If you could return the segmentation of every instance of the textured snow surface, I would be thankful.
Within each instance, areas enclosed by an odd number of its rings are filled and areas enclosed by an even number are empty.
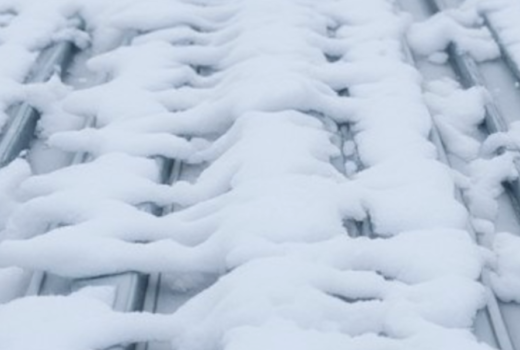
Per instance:
[[[520,5],[517,1],[507,0],[492,1],[488,0],[480,0],[475,4],[469,3],[469,7],[475,6],[478,12],[486,16],[497,32],[502,43],[507,47],[509,52],[518,67],[519,66],[520,60],[520,35],[518,30],[520,25],[516,19],[520,13]]]
[[[110,307],[113,297],[112,289],[107,288],[87,288],[66,297],[61,296],[39,297],[28,297],[14,301],[0,307],[0,320],[3,326],[3,330],[0,334],[0,340],[7,349],[40,349],[44,350],[51,349],[61,350],[72,349],[103,349],[116,344],[146,340],[152,338],[159,340],[168,338],[171,326],[165,317],[141,313],[123,314],[112,311]],[[132,332],[127,331],[132,328]]]
[[[458,120],[468,120],[466,127],[450,122],[459,135],[456,140],[466,140],[451,143],[456,147],[451,150],[460,157],[470,161],[467,171],[467,177],[460,182],[465,191],[475,229],[486,235],[487,242],[495,253],[492,277],[493,286],[498,296],[505,301],[518,301],[520,290],[518,283],[518,268],[517,249],[519,241],[518,233],[496,232],[494,222],[497,217],[499,208],[497,199],[503,191],[503,182],[518,181],[518,153],[520,138],[518,123],[514,121],[507,126],[508,131],[492,134],[482,142],[479,152],[475,154],[475,129],[471,130],[467,126],[475,125],[482,114],[476,110],[473,112],[474,124],[468,118],[471,109],[465,108],[464,116],[460,115],[461,108],[458,113],[453,109],[445,115],[459,116]],[[461,24],[482,30],[485,20],[493,30],[497,40],[501,43],[503,49],[510,57],[513,65],[520,66],[519,44],[520,40],[520,28],[518,21],[520,6],[517,1],[505,0],[494,1],[486,0],[469,0],[457,2],[461,5],[458,9],[451,9],[445,12]],[[449,133],[455,136],[454,130],[445,127],[445,117],[440,124],[441,132],[450,139]],[[484,96],[481,106],[485,105],[488,98]],[[457,104],[464,98],[459,96]],[[516,84],[510,88],[518,89]],[[510,114],[515,111],[505,111]]]
[[[470,55],[478,61],[483,61],[495,58],[500,55],[498,47],[492,39],[491,34],[484,27],[468,27],[468,16],[461,17],[457,11],[448,12],[440,12],[424,22],[413,24],[408,35],[408,39],[414,51],[422,55],[429,56],[432,61],[435,61],[435,54],[445,50],[451,43],[455,43],[461,51]]]
[[[436,147],[429,141],[433,114],[445,135],[463,139],[460,145],[448,144],[470,160],[479,152],[471,134],[482,119],[483,90],[462,90],[451,81],[429,86],[425,99],[420,74],[404,59],[403,37],[423,44],[432,42],[416,37],[419,30],[435,36],[444,31],[441,44],[416,49],[429,56],[454,38],[481,59],[495,57],[496,47],[483,45],[489,36],[460,25],[461,18],[442,17],[409,29],[410,21],[387,0],[241,0],[195,1],[165,0],[69,1],[0,0],[0,60],[7,56],[11,65],[0,68],[0,106],[3,111],[14,102],[27,99],[44,113],[38,130],[52,148],[91,155],[87,162],[31,177],[28,164],[20,159],[0,171],[1,199],[7,204],[0,210],[0,302],[0,344],[5,350],[98,349],[129,341],[170,340],[175,348],[190,349],[226,348],[231,350],[270,348],[340,349],[349,346],[364,349],[488,349],[471,332],[474,316],[485,304],[485,290],[478,280],[490,254],[476,245],[467,231],[468,213],[455,197],[456,175],[437,159]],[[170,315],[112,312],[110,290],[88,288],[67,296],[15,298],[26,273],[41,270],[71,278],[90,277],[128,271],[163,272],[174,278],[205,273],[223,275],[215,283]],[[55,79],[45,84],[22,84],[40,48],[64,37],[91,44],[92,57],[86,65],[96,75],[109,78],[104,84],[81,90],[68,89]],[[363,168],[348,178],[330,162],[341,157],[342,147],[335,142],[341,123],[350,123]],[[171,158],[204,168],[198,179],[161,185],[160,159]],[[519,265],[497,240],[496,281],[507,299],[508,284],[519,285],[515,279],[503,279]],[[344,220],[371,221],[375,237],[349,237]],[[493,179],[482,179],[485,194],[493,193],[511,165],[509,159]],[[144,205],[175,206],[180,210],[158,217],[142,209]],[[71,17],[82,16],[88,35],[71,28]],[[129,44],[115,48],[123,33],[133,33]],[[94,119],[94,126],[77,130],[71,124]]]

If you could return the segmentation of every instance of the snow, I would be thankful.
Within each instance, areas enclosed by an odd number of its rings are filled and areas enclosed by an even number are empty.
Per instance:
[[[498,198],[504,191],[503,183],[518,181],[518,157],[517,152],[519,143],[518,122],[509,123],[507,132],[498,132],[490,135],[482,141],[477,127],[483,122],[485,112],[484,108],[490,100],[490,95],[479,88],[462,90],[452,81],[437,81],[427,87],[426,99],[431,109],[437,114],[435,118],[440,132],[449,152],[467,162],[463,166],[464,175],[459,177],[458,182],[462,189],[472,217],[472,223],[477,233],[482,234],[480,241],[491,249],[493,254],[493,263],[490,267],[492,287],[497,296],[505,302],[518,301],[516,295],[520,291],[517,277],[519,264],[517,260],[518,236],[505,232],[496,232],[495,222],[498,216],[499,207]],[[497,1],[478,0],[474,1],[460,1],[460,7],[447,10],[430,20],[431,24],[417,24],[408,38],[415,43],[417,52],[426,55],[438,49],[423,44],[420,29],[438,30],[446,32],[446,24],[440,25],[448,19],[471,28],[473,38],[490,36],[482,26],[486,19],[493,29],[502,47],[511,57],[514,64],[518,65],[519,60],[518,49],[518,30],[517,19],[520,8],[515,1]],[[465,45],[455,38],[455,41],[463,51]],[[478,56],[473,55],[475,59],[480,60]]]
[[[463,90],[458,83],[450,79],[442,79],[428,83],[425,98],[432,112],[443,143],[451,157],[456,157],[459,173],[455,175],[458,187],[463,191],[464,198],[471,216],[472,226],[478,233],[490,235],[494,233],[494,225],[499,209],[497,199],[503,192],[503,182],[514,181],[518,176],[515,167],[515,156],[512,152],[503,153],[499,155],[495,154],[496,149],[512,143],[506,134],[493,134],[482,141],[480,127],[484,121],[489,95],[482,87],[474,87]]]
[[[494,272],[491,276],[494,290],[501,299],[507,302],[519,302],[520,280],[519,281],[520,262],[518,255],[518,250],[520,242],[519,238],[509,233],[498,233],[495,237],[493,242],[496,259],[494,262]]]
[[[123,314],[117,313],[111,310],[110,305],[113,297],[111,289],[107,287],[86,288],[68,296],[28,297],[0,306],[0,321],[3,326],[0,335],[0,341],[6,349],[22,350],[71,350],[107,348],[120,343],[140,341],[146,339],[168,339],[171,329],[171,324],[163,317],[141,313]]]
[[[376,232],[382,235],[391,235],[401,231],[429,228],[464,228],[467,219],[465,209],[454,198],[454,181],[452,176],[445,166],[436,161],[420,159],[408,160],[400,159],[372,167],[358,175],[359,182],[367,189],[366,205]],[[412,207],[410,203],[418,203]],[[399,198],[398,202],[394,198]]]
[[[414,23],[410,29],[408,36],[408,41],[415,52],[420,55],[429,56],[446,49],[452,43],[456,44],[459,50],[470,55],[477,61],[481,62],[487,60],[491,60],[500,56],[499,48],[492,39],[491,35],[487,29],[482,27],[478,28],[466,27],[457,17],[452,15],[448,12],[441,12],[421,23]]]
[[[513,181],[518,178],[518,173],[513,161],[517,156],[511,153],[505,153],[492,159],[478,159],[471,163],[469,168],[471,183],[470,188],[466,191],[466,195],[469,199],[470,209],[475,217],[493,222],[497,214],[498,206],[496,199],[504,190],[502,185],[504,182]]]
[[[505,150],[513,151],[513,152],[518,150],[520,145],[520,122],[514,122],[508,125],[508,132],[498,132],[490,135],[485,141],[482,145],[482,152],[484,155],[489,157],[495,154]]]
[[[473,282],[457,280],[457,286],[468,291],[467,298],[441,305],[446,293],[450,294],[450,289],[445,285],[456,281],[449,278],[411,286],[404,285],[396,281],[385,281],[382,277],[370,272],[342,272],[320,265],[308,264],[284,258],[272,260],[259,260],[241,267],[223,279],[193,302],[180,309],[177,315],[186,321],[184,335],[173,344],[183,347],[199,349],[219,340],[219,332],[231,328],[233,334],[243,327],[248,326],[266,331],[272,329],[271,323],[291,323],[304,335],[318,333],[327,339],[337,333],[357,339],[365,334],[379,334],[386,339],[407,339],[424,336],[434,329],[442,339],[450,337],[451,330],[438,327],[438,323],[451,327],[469,326],[471,319],[457,318],[445,319],[446,309],[455,307],[459,316],[483,302],[483,294],[472,287]],[[240,279],[251,283],[233,283],[235,279]],[[356,298],[362,298],[357,302],[345,302]],[[217,304],[213,303],[216,298],[222,300]]]
[[[81,90],[68,90],[56,80],[41,85],[19,86],[15,91],[45,112],[39,131],[51,146],[65,151],[90,154],[87,162],[33,176],[18,173],[6,185],[17,201],[5,216],[0,245],[0,270],[9,284],[16,284],[16,274],[39,269],[74,279],[130,271],[165,274],[171,278],[208,273],[222,275],[212,286],[194,297],[172,315],[118,314],[110,310],[110,291],[89,288],[66,296],[22,297],[0,306],[0,343],[7,349],[95,349],[129,341],[170,340],[173,347],[196,350],[217,347],[235,350],[263,346],[279,347],[334,348],[348,344],[362,348],[428,349],[437,346],[449,349],[487,349],[470,331],[477,311],[485,306],[485,289],[478,281],[488,254],[474,243],[466,230],[468,214],[455,197],[455,177],[437,158],[436,148],[429,140],[432,124],[429,106],[460,134],[470,133],[481,118],[484,93],[478,90],[461,91],[448,83],[433,86],[425,104],[420,74],[404,60],[402,41],[410,21],[385,0],[326,0],[319,2],[308,0],[153,1],[119,0],[111,3],[53,0],[45,34],[26,42],[50,42],[71,14],[83,13],[94,56],[86,65],[97,75],[109,77],[104,84]],[[173,158],[204,168],[196,180],[160,184],[162,158]],[[494,50],[480,45],[482,37],[454,24],[444,24],[480,56],[492,57]],[[330,161],[356,148],[363,166],[344,176]],[[375,237],[350,238],[344,226],[344,220],[371,220]],[[355,138],[342,151],[336,124],[349,123]],[[146,204],[177,207],[175,212],[158,217],[142,208]],[[132,31],[129,45],[110,50],[119,36]],[[78,129],[78,120],[93,121],[92,127]],[[504,165],[493,180],[502,179],[508,168]],[[477,150],[472,142],[466,154],[473,156]],[[28,71],[20,68],[16,86]],[[485,180],[486,190],[498,183]],[[458,109],[479,102],[463,113]],[[453,114],[465,121],[453,122]]]
[[[28,164],[22,160],[16,160],[0,170],[0,200],[2,204],[0,211],[0,227],[4,227],[7,221],[9,216],[19,203],[18,200],[19,200],[17,190],[21,183],[28,179],[31,174]]]
[[[520,5],[515,1],[508,0],[494,1],[481,0],[475,3],[469,3],[468,6],[473,8],[487,18],[499,36],[500,40],[507,49],[512,58],[518,67],[520,61],[518,25],[516,18],[520,12]]]
[[[464,91],[458,83],[450,79],[444,79],[435,81],[428,84],[425,96],[426,101],[432,112],[443,141],[448,151],[467,161],[473,160],[479,156],[480,147],[478,127],[483,123],[485,115],[485,105],[488,100],[488,96],[484,89],[480,87],[473,87]]]
[[[361,336],[353,337],[337,332],[330,332],[325,335],[321,332],[311,331],[304,331],[287,321],[273,321],[264,328],[249,326],[239,328],[230,333],[225,339],[224,347],[231,350],[242,349],[246,347],[253,350],[269,348],[274,349],[284,349],[288,347],[309,350],[317,350],[325,348],[333,350],[351,347],[358,349],[423,349],[422,344],[430,344],[425,348],[462,349],[482,349],[481,345],[476,345],[468,336],[467,332],[451,331],[449,335],[441,333],[434,329],[427,334],[398,340],[370,333]]]
[[[9,217],[16,209],[20,203],[20,198],[17,189],[23,181],[27,179],[31,174],[28,164],[22,160],[16,160],[0,170],[0,201],[2,205],[0,209],[0,228],[4,228]],[[25,275],[24,271],[17,267],[8,267],[4,268],[0,268],[0,285],[5,286],[17,285]],[[19,291],[8,288],[2,288],[0,291],[0,303],[10,300],[16,296]],[[0,242],[3,237],[0,234]]]

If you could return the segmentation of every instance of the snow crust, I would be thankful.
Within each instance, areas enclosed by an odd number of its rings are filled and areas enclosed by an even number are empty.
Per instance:
[[[4,216],[5,227],[0,236],[0,264],[7,284],[16,284],[12,275],[38,269],[73,278],[96,276],[126,271],[163,272],[174,278],[207,273],[223,275],[214,285],[191,299],[173,315],[116,314],[107,305],[107,290],[86,289],[68,296],[20,298],[0,306],[0,342],[5,349],[96,349],[123,342],[170,339],[174,348],[194,349],[317,348],[338,348],[349,344],[360,348],[489,349],[476,341],[471,329],[476,312],[485,306],[485,291],[478,279],[487,259],[484,251],[475,244],[466,230],[468,214],[455,197],[455,175],[437,159],[436,149],[429,139],[432,126],[429,106],[441,117],[465,103],[483,102],[483,92],[475,90],[460,92],[448,84],[433,85],[428,107],[423,99],[422,80],[416,70],[405,61],[402,42],[409,23],[407,17],[396,12],[391,1],[381,0],[307,0],[153,1],[121,0],[112,2],[56,1],[46,3],[55,19],[42,15],[48,27],[40,39],[32,37],[22,46],[24,55],[54,38],[69,16],[79,12],[85,19],[95,56],[87,63],[92,72],[110,77],[108,82],[89,89],[64,91],[56,81],[30,88],[20,85],[34,57],[9,82],[47,113],[39,127],[51,146],[69,152],[87,152],[92,159],[85,163],[30,177],[18,162],[1,171],[16,201]],[[342,148],[333,142],[341,123],[350,123],[363,168],[348,178],[332,165],[330,160],[341,156]],[[206,167],[195,181],[161,185],[159,160],[164,157]],[[343,223],[347,220],[371,220],[375,237],[349,238]],[[444,128],[463,135],[477,124],[483,110],[479,107],[460,115],[466,120],[458,126],[448,119]],[[32,2],[3,0],[0,7],[16,11],[0,32],[25,16]],[[158,217],[141,209],[143,204],[180,207],[176,212]],[[95,127],[73,131],[63,119],[95,119]],[[110,50],[119,34],[135,30],[136,34],[130,45]],[[469,157],[475,155],[476,145],[468,139],[463,151]],[[466,31],[455,26],[450,34],[467,35]],[[484,48],[479,54],[490,58],[493,49]],[[47,106],[49,91],[57,92]],[[1,300],[6,301],[14,294],[11,290]],[[16,35],[3,33],[11,41]]]

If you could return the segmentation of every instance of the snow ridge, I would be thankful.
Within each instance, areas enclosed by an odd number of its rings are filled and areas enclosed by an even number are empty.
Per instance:
[[[0,247],[0,266],[46,271],[74,278],[130,271],[163,272],[174,278],[199,274],[223,275],[211,287],[194,297],[172,315],[118,314],[106,308],[110,292],[103,289],[83,290],[70,296],[22,298],[0,306],[0,322],[12,325],[0,331],[0,343],[8,349],[99,349],[123,342],[165,339],[182,349],[329,348],[343,348],[347,343],[357,348],[463,349],[488,349],[477,341],[470,331],[476,312],[485,305],[485,289],[477,282],[486,259],[466,231],[467,213],[454,196],[454,183],[450,171],[436,159],[436,150],[428,138],[432,123],[422,96],[420,76],[405,60],[401,42],[408,20],[394,11],[391,1],[381,0],[282,0],[172,1],[153,0],[153,5],[131,0],[110,22],[116,29],[141,32],[130,46],[99,55],[89,62],[90,69],[111,76],[109,83],[68,94],[62,104],[69,114],[85,118],[95,115],[97,128],[52,133],[48,143],[62,150],[92,154],[92,161],[23,180],[19,194],[24,200],[9,217]],[[349,179],[335,169],[329,161],[342,151],[332,142],[337,126],[326,121],[330,118],[337,124],[351,123],[364,170]],[[169,186],[160,184],[157,158],[166,157],[207,166],[194,184],[182,181]],[[349,238],[342,223],[345,219],[364,220],[370,218],[377,238]],[[138,209],[144,203],[181,206],[181,210],[159,218]],[[57,330],[66,323],[72,330],[64,339]],[[42,327],[49,312],[58,320]],[[91,319],[105,327],[88,326]],[[29,318],[36,326],[24,327]],[[53,336],[39,338],[38,331]]]

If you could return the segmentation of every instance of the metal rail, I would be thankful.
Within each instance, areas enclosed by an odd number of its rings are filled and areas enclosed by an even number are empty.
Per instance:
[[[25,101],[8,109],[9,120],[4,128],[0,142],[0,167],[4,166],[19,156],[23,150],[27,149],[33,139],[37,123],[40,116],[39,112]],[[47,81],[56,74],[63,77],[78,50],[72,41],[65,41],[51,45],[43,50],[25,81],[29,83],[41,83]]]
[[[486,309],[480,311],[475,322],[475,328],[494,338],[497,345],[503,350],[514,350],[515,348],[498,300],[494,294],[490,287],[490,270],[484,269],[481,276],[481,281],[486,289]],[[485,88],[485,84],[475,61],[467,54],[458,48],[455,43],[451,43],[447,50],[450,65],[460,79],[463,86],[468,87],[479,86]],[[485,123],[488,131],[492,132],[507,131],[507,125],[501,115],[499,110],[494,101],[489,101],[485,106]],[[444,144],[437,128],[434,123],[430,134],[431,140],[436,146],[439,160],[451,167],[450,161]],[[431,13],[440,11],[446,7],[442,0],[426,0]],[[483,237],[477,233],[470,222],[468,228],[469,233],[476,243],[483,246],[488,245]],[[403,44],[405,55],[411,65],[417,66],[416,61],[408,46],[409,45]],[[468,204],[465,199],[460,188],[456,188],[456,198],[468,209]]]
[[[34,271],[31,276],[25,294],[27,296],[54,294],[67,294],[87,286],[114,286],[115,292],[112,309],[122,312],[142,310],[149,281],[149,275],[137,272],[126,272],[118,274],[78,279],[63,278],[43,271]],[[15,112],[12,124],[8,127],[9,137],[4,137],[0,144],[0,150],[5,149],[3,156],[4,165],[18,156],[22,150],[28,148],[33,137],[37,121],[39,117],[38,112],[27,104],[24,103],[15,107]],[[27,81],[34,82],[46,81],[54,74],[59,73],[63,75],[66,68],[71,62],[75,49],[71,43],[62,43],[46,50],[38,59],[39,63],[33,69],[34,73]],[[169,179],[174,161],[159,156],[156,161],[160,170],[161,183],[165,183]],[[68,166],[84,163],[91,160],[91,155],[84,152],[77,152]],[[139,206],[140,209],[154,215],[160,215],[162,209],[150,203]],[[109,350],[134,350],[135,344],[116,345]],[[131,34],[122,38],[119,46],[128,44],[131,39]],[[95,119],[91,118],[85,122],[85,127],[95,127]],[[101,84],[107,80],[107,76],[100,76],[94,84]],[[51,225],[48,230],[56,229],[59,225]]]
[[[458,47],[455,43],[451,43],[447,50],[449,57],[449,61],[456,73],[460,78],[462,85],[467,88],[476,86],[486,89],[486,84],[478,65],[473,58]],[[494,100],[490,99],[485,103],[485,127],[489,134],[500,132],[504,133],[508,131],[508,125],[500,109]],[[503,184],[507,194],[514,208],[518,220],[520,220],[520,180],[516,179],[507,182]],[[503,56],[501,61],[513,75],[518,79],[520,75],[517,65],[513,61],[507,50],[500,40],[497,43]],[[444,0],[427,0],[431,5],[432,9],[436,12],[442,11],[448,8]],[[486,22],[495,40],[499,40],[498,35],[489,24],[489,22],[486,18]],[[515,159],[515,167],[520,174],[520,162]]]
[[[481,87],[486,89],[486,83],[484,78],[481,73],[478,65],[473,58],[458,47],[455,43],[451,43],[447,50],[449,57],[449,61],[454,70],[459,77],[463,86],[467,88],[474,87]],[[504,133],[509,130],[508,124],[496,102],[492,99],[489,99],[484,106],[485,110],[485,127],[489,134],[500,132]],[[510,73],[519,80],[520,74],[517,66],[513,61],[507,50],[499,38],[497,33],[492,27],[487,19],[485,18],[487,24],[500,49],[502,56],[501,63],[506,66]],[[514,208],[518,220],[520,220],[520,179],[514,179],[503,184],[507,194]],[[444,0],[428,0],[434,12],[438,12],[449,8]],[[515,165],[516,169],[520,174],[520,162],[515,159]]]
[[[158,310],[159,301],[163,275],[162,273],[154,273],[149,276],[149,282],[147,286],[145,295],[143,295],[141,310],[149,312],[156,313]],[[183,162],[179,161],[174,161],[169,178],[166,183],[172,184],[176,182],[180,179],[183,166]],[[134,348],[138,350],[148,350],[151,344],[147,343],[140,343],[138,344],[134,344]],[[175,205],[171,205],[162,209],[162,215],[166,215],[175,212]]]

